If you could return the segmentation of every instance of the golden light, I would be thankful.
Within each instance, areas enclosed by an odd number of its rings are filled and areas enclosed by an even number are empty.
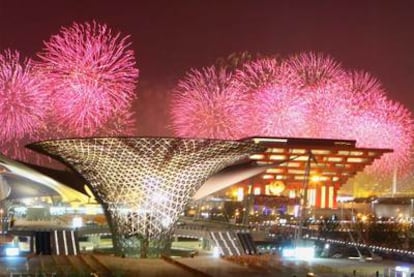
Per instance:
[[[266,186],[267,192],[267,194],[274,195],[280,195],[285,189],[285,184],[281,181],[275,181]]]
[[[310,182],[317,183],[321,181],[321,176],[317,175],[312,175],[310,179],[312,181]]]
[[[250,155],[250,159],[255,160],[260,160],[264,159],[265,156],[262,154],[252,154],[254,155]]]

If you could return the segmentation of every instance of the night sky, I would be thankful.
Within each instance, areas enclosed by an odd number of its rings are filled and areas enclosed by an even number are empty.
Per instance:
[[[289,55],[303,51],[325,52],[343,64],[345,69],[358,69],[368,71],[380,80],[392,99],[400,101],[414,113],[414,1],[310,1],[228,1],[224,0],[160,1],[120,1],[36,0],[26,1],[0,0],[0,50],[10,48],[20,50],[25,56],[34,57],[51,34],[56,34],[62,25],[94,20],[105,23],[125,35],[130,34],[140,73],[136,107],[138,120],[139,135],[171,135],[168,125],[168,92],[188,69],[211,65],[220,57],[225,57],[234,52],[247,51],[252,53]]]

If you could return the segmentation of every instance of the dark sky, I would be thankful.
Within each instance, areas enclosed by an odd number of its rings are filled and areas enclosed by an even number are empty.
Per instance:
[[[148,135],[168,135],[167,116],[168,88],[190,68],[211,65],[218,57],[225,57],[233,52],[246,51],[253,53],[289,55],[301,51],[320,51],[331,55],[347,69],[361,69],[370,72],[380,80],[392,98],[401,102],[414,112],[414,1],[352,1],[346,0],[262,1],[258,0],[246,1],[207,0],[129,1],[30,0],[24,1],[0,0],[0,49],[11,48],[20,50],[24,55],[33,56],[42,48],[43,40],[56,33],[62,25],[70,25],[73,21],[82,22],[94,19],[105,23],[125,34],[130,34],[140,71],[140,84],[137,91],[140,98],[136,106],[139,118],[140,133]]]

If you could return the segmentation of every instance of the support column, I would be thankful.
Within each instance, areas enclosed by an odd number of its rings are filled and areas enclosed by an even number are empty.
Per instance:
[[[315,206],[316,208],[320,208],[321,206],[321,188],[322,187],[318,186],[314,189],[316,189],[316,201]]]
[[[327,206],[327,187],[324,185],[322,185],[320,189],[321,193],[321,203],[320,208],[326,208]]]
[[[34,253],[34,246],[35,248],[34,243],[34,234],[31,234],[29,238],[30,240],[30,253]]]

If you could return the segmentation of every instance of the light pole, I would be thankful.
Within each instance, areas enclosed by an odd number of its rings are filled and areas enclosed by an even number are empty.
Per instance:
[[[305,215],[306,208],[308,203],[307,204],[308,192],[307,194],[308,188],[311,165],[312,159],[316,164],[316,161],[311,151],[309,151],[309,153],[306,165],[304,174],[303,189],[303,194],[300,205],[301,206],[299,210],[300,211],[299,220],[299,224],[298,231],[296,235],[295,242],[296,246],[300,243],[302,244],[303,223]]]

